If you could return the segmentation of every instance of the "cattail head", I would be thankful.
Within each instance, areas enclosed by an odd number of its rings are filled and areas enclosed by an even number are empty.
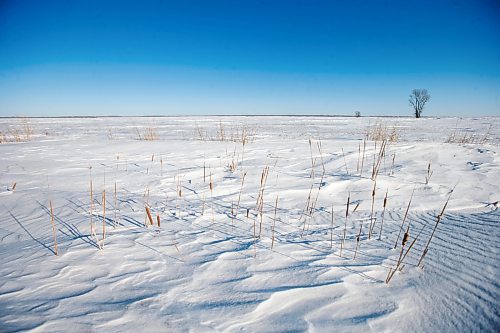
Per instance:
[[[403,237],[402,244],[403,248],[407,242],[409,238],[409,227],[408,227],[406,232],[405,233]]]
[[[350,193],[348,196],[346,207],[346,217],[347,219],[349,213],[350,197]]]

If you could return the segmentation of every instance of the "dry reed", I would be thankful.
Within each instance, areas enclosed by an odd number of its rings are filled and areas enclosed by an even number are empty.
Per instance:
[[[342,256],[342,252],[344,245],[346,237],[347,222],[349,213],[350,197],[350,191],[349,193],[346,205],[345,220],[343,235],[343,237],[341,243],[340,252],[340,256]]]
[[[414,188],[411,195],[406,211],[401,225],[400,230],[398,234],[398,236],[394,246],[394,249],[396,249],[400,236],[404,226],[404,224],[406,220],[409,210],[412,200],[415,190],[415,186]]]
[[[349,173],[347,165],[345,156],[343,148],[341,148],[343,159],[346,171],[346,175],[349,176]]]
[[[51,222],[52,226],[54,243],[54,253],[57,257],[58,253],[58,248],[56,231],[57,231],[55,223],[51,199],[49,202],[51,218]]]
[[[331,214],[331,220],[330,237],[330,248],[333,248],[333,237],[334,219],[334,206],[332,203]]]
[[[383,204],[383,210],[381,218],[381,226],[379,236],[379,240],[381,240],[382,233],[384,221],[385,212],[387,203],[387,199],[388,191],[387,189],[384,199]]]
[[[456,186],[455,186],[450,193],[440,213],[437,217],[436,223],[430,236],[423,251],[418,263],[417,266],[420,266],[424,258],[428,252],[429,246],[437,228],[444,214],[446,208],[453,192]]]
[[[145,207],[147,218],[148,219],[151,226],[154,226],[153,220],[149,207],[145,206]]]
[[[371,235],[375,225],[375,221],[373,216],[374,212],[374,204],[376,192],[376,182],[375,180],[372,192],[372,197],[370,221],[369,234],[369,239],[371,239]]]
[[[103,210],[102,229],[102,249],[104,246],[104,244],[106,236],[106,193],[105,188],[102,193],[102,204]]]
[[[427,173],[425,181],[425,185],[429,185],[428,184],[433,173],[433,171],[431,169],[431,162],[429,162],[428,165],[427,169]]]
[[[272,238],[271,249],[273,249],[275,236],[275,230],[276,220],[277,210],[278,198],[278,194],[276,197],[274,213],[273,223],[272,232]]]

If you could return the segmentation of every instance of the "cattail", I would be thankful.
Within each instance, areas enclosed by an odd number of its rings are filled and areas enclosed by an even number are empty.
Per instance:
[[[452,190],[440,213],[437,217],[437,220],[431,235],[428,240],[421,256],[417,265],[418,266],[420,266],[422,262],[428,251],[429,246],[436,230],[444,214],[446,208],[453,192],[456,186],[455,184],[455,186]]]
[[[410,226],[408,226],[402,240],[402,245],[399,257],[395,268],[393,269],[391,268],[389,272],[385,282],[388,284],[400,266],[404,258],[409,251],[410,247],[407,251],[404,257],[403,256],[403,252],[406,244],[409,238],[409,232]],[[413,241],[411,245],[412,247],[416,240],[416,237],[414,243]]]
[[[344,243],[345,241],[346,235],[347,221],[349,213],[350,197],[350,193],[349,193],[346,205],[345,220],[344,230],[343,234],[343,238],[341,244],[340,252],[340,256],[342,256],[342,252]]]
[[[378,155],[376,162],[374,161],[373,169],[372,174],[372,180],[376,180],[377,175],[378,175],[381,164],[381,162],[385,153],[385,150],[387,142],[386,140],[383,140]]]
[[[359,233],[356,237],[356,246],[354,256],[353,258],[355,261],[359,247],[360,238],[360,234]],[[361,228],[360,231],[361,233]]]
[[[415,186],[414,188],[411,195],[406,211],[401,225],[400,230],[398,234],[398,236],[394,246],[394,249],[396,249],[399,239],[401,233],[403,229],[404,224],[406,220],[410,206],[411,204],[415,189]]]
[[[409,230],[410,226],[408,226],[406,231],[403,237],[402,242],[402,246],[403,248],[406,244],[409,238]]]
[[[145,208],[147,216],[148,220],[149,218],[150,225],[154,226],[152,225],[154,225],[153,220],[149,207],[146,206]]]
[[[54,245],[54,252],[57,257],[58,254],[58,249],[56,231],[56,226],[55,224],[53,211],[51,199],[49,202],[51,218],[51,222],[53,231]]]
[[[17,182],[14,182],[11,188],[11,191],[14,192],[16,188],[17,184]]]
[[[210,171],[210,180],[209,187],[212,194],[213,191],[213,183],[212,178],[212,174]]]
[[[156,217],[157,221],[157,225],[159,229],[160,227],[160,216],[158,213]]]

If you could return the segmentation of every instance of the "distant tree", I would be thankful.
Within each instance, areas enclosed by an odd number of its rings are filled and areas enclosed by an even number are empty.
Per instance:
[[[430,95],[426,89],[413,89],[412,92],[409,97],[409,102],[410,106],[412,106],[416,118],[420,118],[425,105],[430,99]]]
[[[361,112],[359,111],[355,111],[355,117],[361,117]]]

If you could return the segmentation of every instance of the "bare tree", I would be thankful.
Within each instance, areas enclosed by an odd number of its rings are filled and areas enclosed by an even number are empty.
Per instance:
[[[409,103],[412,107],[415,113],[415,118],[420,118],[421,116],[422,111],[425,105],[429,100],[430,99],[430,95],[426,89],[413,89],[412,92],[409,97]]]

